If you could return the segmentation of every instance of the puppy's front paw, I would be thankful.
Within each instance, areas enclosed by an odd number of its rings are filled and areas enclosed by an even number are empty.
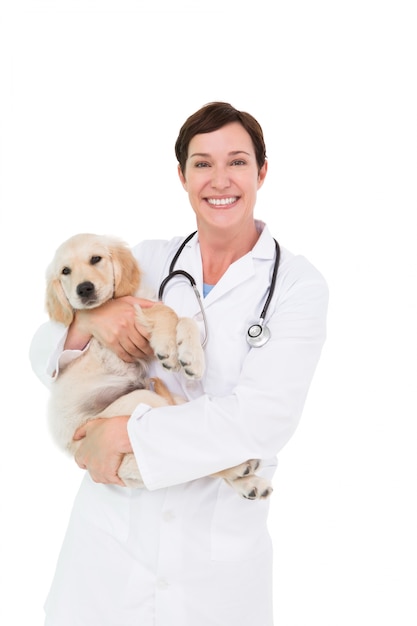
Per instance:
[[[186,377],[192,379],[199,379],[203,376],[205,364],[203,347],[201,345],[198,326],[192,319],[186,318],[181,318],[178,322],[176,331],[177,349],[178,360],[183,370]]]
[[[137,319],[140,325],[144,327],[151,335],[150,340],[150,344],[155,355],[160,361],[164,368],[173,371],[178,371],[180,367],[177,356],[176,327],[177,321],[177,317],[173,310],[170,309],[161,303],[157,303],[145,312],[139,305],[135,305]]]
[[[180,367],[177,354],[177,345],[174,337],[152,337],[151,343],[154,353],[161,363],[161,364],[165,369],[173,371],[178,371]]]

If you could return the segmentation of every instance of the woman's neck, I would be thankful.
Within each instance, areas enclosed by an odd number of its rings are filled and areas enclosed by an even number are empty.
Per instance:
[[[217,283],[231,264],[252,250],[259,237],[259,234],[254,223],[252,229],[244,231],[243,236],[241,232],[232,237],[230,233],[222,232],[208,235],[199,231],[199,240],[203,266],[203,280],[206,284],[213,285]]]

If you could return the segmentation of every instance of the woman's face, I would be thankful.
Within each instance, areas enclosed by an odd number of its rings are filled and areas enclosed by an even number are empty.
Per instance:
[[[213,132],[195,135],[190,142],[184,175],[179,168],[180,179],[189,196],[189,200],[196,215],[199,229],[204,227],[225,229],[242,228],[247,223],[253,226],[253,213],[258,189],[262,186],[267,170],[267,163],[258,171],[254,147],[250,136],[240,123],[233,122]]]

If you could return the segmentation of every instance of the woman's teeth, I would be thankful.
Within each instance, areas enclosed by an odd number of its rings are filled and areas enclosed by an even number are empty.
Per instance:
[[[229,198],[221,198],[223,199],[210,198],[208,199],[208,203],[215,206],[226,206],[236,202],[237,198],[238,197],[231,197]]]

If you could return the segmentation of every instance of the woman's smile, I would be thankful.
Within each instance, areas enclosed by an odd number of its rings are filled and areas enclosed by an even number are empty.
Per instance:
[[[237,202],[239,198],[238,196],[232,196],[234,197],[216,198],[212,197],[208,198],[206,198],[207,202],[212,206],[221,208],[225,208],[229,207]]]

